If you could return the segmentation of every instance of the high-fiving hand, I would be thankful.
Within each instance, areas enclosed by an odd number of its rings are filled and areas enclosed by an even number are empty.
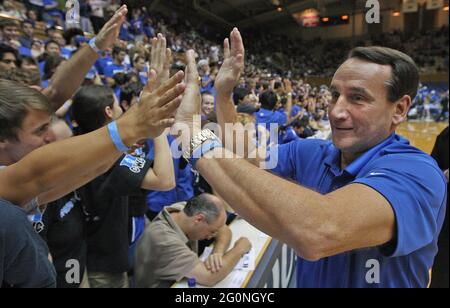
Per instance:
[[[163,82],[167,81],[170,77],[171,55],[171,50],[167,46],[166,38],[160,33],[156,37],[152,39],[151,58],[150,68],[155,70],[157,77],[157,81],[156,85],[157,87]]]
[[[111,18],[102,28],[96,37],[96,45],[100,50],[104,51],[108,49],[113,47],[119,35],[120,29],[122,25],[125,21],[128,10],[126,5],[124,5],[119,8]]]
[[[230,39],[225,39],[224,44],[224,60],[215,80],[215,87],[218,94],[219,95],[227,96],[232,94],[234,87],[238,84],[240,76],[244,69],[244,63],[245,51],[243,41],[240,33],[238,29],[234,28],[230,35]]]

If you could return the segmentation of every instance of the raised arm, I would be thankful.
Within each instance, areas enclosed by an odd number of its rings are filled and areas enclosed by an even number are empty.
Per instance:
[[[299,255],[308,260],[315,260],[354,249],[378,246],[387,243],[393,238],[395,230],[395,223],[394,212],[388,201],[379,193],[370,187],[359,184],[351,184],[326,195],[322,195],[314,191],[278,177],[266,171],[258,169],[243,159],[229,159],[201,158],[196,165],[197,170],[208,182],[237,212],[241,216],[254,226],[268,234],[286,243],[296,250]],[[214,153],[210,151],[207,156],[212,157]]]
[[[245,51],[242,38],[238,30],[234,28],[230,35],[230,39],[224,39],[224,61],[216,77],[215,86],[217,94],[217,105],[216,103],[218,121],[222,131],[225,132],[225,123],[236,123],[237,113],[232,98],[233,90],[238,83],[241,75],[244,69],[244,61]]]
[[[241,75],[244,69],[244,64],[245,50],[242,38],[238,29],[234,28],[230,35],[230,39],[225,39],[224,44],[224,60],[216,78],[215,85],[217,93],[217,105],[216,103],[218,121],[222,132],[222,141],[230,151],[247,159],[252,163],[257,165],[262,161],[265,156],[265,149],[261,148],[257,149],[251,140],[254,127],[245,127],[237,122],[237,113],[232,98],[233,90],[238,83]],[[230,131],[232,128],[234,132]],[[266,145],[262,142],[260,143]]]
[[[153,167],[147,173],[142,184],[142,188],[150,190],[166,191],[174,188],[176,184],[175,179],[174,169],[172,156],[167,137],[167,133],[165,132],[161,135],[154,139],[154,152],[155,154]],[[158,34],[158,36],[152,40],[151,61],[151,68],[149,76],[150,81],[152,78],[151,74],[156,73],[157,78],[154,84],[149,82],[143,91],[144,95],[152,92],[154,87],[158,87],[169,79],[171,59],[171,51],[166,46],[166,39],[162,34]]]
[[[292,84],[290,80],[286,78],[286,79],[283,80],[284,85],[285,93],[287,96],[287,102],[285,107],[285,111],[288,121],[287,119],[286,125],[292,122],[291,112],[292,110],[292,93],[293,89],[292,88]]]
[[[54,106],[54,110],[58,110],[67,100],[71,98],[76,91],[81,85],[84,80],[86,75],[94,64],[98,57],[98,55],[89,45],[85,46],[70,59],[66,62],[56,71],[51,80],[48,87],[42,91],[49,99]],[[101,50],[106,50],[111,47],[112,47],[118,36],[120,28],[126,17],[128,11],[126,5],[123,5],[103,27],[96,37],[96,46]]]

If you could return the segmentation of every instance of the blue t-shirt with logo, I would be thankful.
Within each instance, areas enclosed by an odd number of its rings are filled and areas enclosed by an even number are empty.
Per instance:
[[[407,140],[393,133],[391,136],[362,155],[342,171],[340,167],[340,152],[330,141],[316,140],[299,140],[278,147],[278,163],[272,171],[281,176],[295,181],[302,186],[312,189],[322,194],[326,194],[352,183],[358,183],[369,186],[385,197],[395,211],[396,225],[396,236],[391,242],[384,246],[356,250],[343,253],[314,262],[298,258],[297,271],[297,287],[337,287],[341,288],[354,287],[358,288],[375,287],[427,287],[430,280],[429,271],[432,267],[434,258],[437,252],[437,241],[445,216],[447,192],[447,185],[444,175],[432,158],[423,152],[411,146]],[[374,269],[378,269],[379,279],[374,280],[372,275]]]

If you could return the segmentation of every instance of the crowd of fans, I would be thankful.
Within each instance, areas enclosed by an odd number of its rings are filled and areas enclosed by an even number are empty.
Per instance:
[[[257,32],[246,36],[248,49],[246,69],[234,91],[233,100],[239,113],[239,119],[243,124],[254,123],[268,126],[272,123],[279,124],[278,141],[271,142],[286,143],[301,138],[315,138],[326,139],[330,137],[330,128],[326,111],[332,95],[327,85],[314,86],[305,81],[310,76],[330,77],[350,49],[350,41],[293,40],[283,37]],[[151,39],[161,33],[167,38],[167,46],[172,52],[172,71],[183,69],[185,65],[184,52],[190,49],[195,50],[199,73],[201,78],[202,110],[202,124],[216,122],[214,109],[215,95],[214,82],[223,58],[221,44],[215,42],[207,28],[196,28],[186,20],[181,20],[175,14],[169,18],[148,11],[144,8],[133,8],[120,30],[119,39],[112,49],[103,53],[85,77],[84,86],[97,87],[95,93],[113,91],[123,112],[137,101],[140,93],[147,82],[151,55]],[[0,12],[15,19],[0,19],[0,79],[14,80],[30,86],[45,89],[52,83],[52,77],[59,68],[88,43],[89,37],[84,33],[97,33],[120,5],[120,1],[80,1],[80,27],[67,28],[65,22],[65,14],[54,0],[37,1],[39,0],[17,1],[5,0],[0,2]],[[424,72],[439,72],[448,69],[448,28],[409,37],[397,32],[373,38],[359,45],[379,44],[405,51],[413,57]],[[179,161],[174,160],[177,187],[169,192],[151,191],[147,197],[146,210],[137,210],[137,214],[130,214],[130,218],[141,217],[145,212],[153,219],[165,206],[182,201],[187,201],[195,195],[212,192],[208,184],[197,174],[179,167]],[[448,90],[437,90],[423,84],[408,116],[412,119],[448,120]],[[70,129],[63,129],[67,134],[83,132],[81,123],[75,122],[71,99],[56,111],[56,116],[62,119]],[[153,144],[148,143],[148,158],[153,159]],[[45,31],[45,39],[35,35],[39,27]]]
[[[250,30],[245,35],[248,47],[246,71],[241,84],[258,97],[261,89],[267,90],[269,86],[285,77],[293,79],[293,105],[310,104],[306,102],[312,97],[320,110],[323,104],[317,94],[324,89],[303,84],[302,79],[310,77],[331,77],[336,68],[336,63],[341,63],[351,48],[351,40],[341,40],[325,41],[318,39],[307,41],[299,39],[294,40],[282,35],[273,35],[257,30]],[[105,73],[105,63],[110,65],[114,51],[103,59],[96,69],[100,77],[109,77],[108,85],[112,87],[115,72],[126,73],[126,76],[115,76],[116,94],[120,93],[118,86],[128,85],[129,81],[139,78],[145,84],[146,64],[149,59],[150,39],[158,33],[163,33],[167,39],[168,47],[172,49],[174,57],[173,63],[174,69],[183,67],[183,51],[193,48],[198,54],[199,66],[203,66],[202,73],[205,85],[203,91],[214,92],[213,83],[221,60],[221,45],[211,29],[204,25],[194,27],[188,20],[180,19],[175,12],[169,17],[148,12],[144,7],[133,9],[129,14],[127,21],[122,25],[119,36],[121,41],[118,45],[125,52],[121,55],[125,67]],[[78,28],[66,29],[64,34],[55,27],[65,28],[65,15],[55,0],[37,1],[24,1],[25,5],[16,1],[4,0],[1,8],[3,13],[21,19],[21,29],[18,25],[6,44],[16,49],[26,64],[33,63],[32,59],[38,61],[44,86],[46,85],[52,71],[63,61],[53,60],[48,63],[46,75],[44,58],[55,52],[67,60],[75,50],[87,42],[84,33],[96,33],[119,6],[121,1],[80,1],[80,21]],[[448,26],[441,29],[418,34],[407,34],[396,31],[356,42],[359,46],[380,45],[400,50],[409,53],[424,73],[434,73],[447,71],[448,65]],[[410,115],[410,119],[442,120],[446,118],[448,108],[445,89],[435,89],[429,86],[422,88],[420,97],[416,98],[414,107]],[[45,30],[48,39],[44,41],[34,37],[33,32],[37,25],[41,25]],[[92,80],[100,81],[94,69],[87,77]],[[142,77],[131,78],[129,72],[133,72]]]

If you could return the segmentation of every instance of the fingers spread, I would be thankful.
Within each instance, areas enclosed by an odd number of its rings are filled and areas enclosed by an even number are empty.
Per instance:
[[[177,85],[173,87],[164,93],[159,99],[157,103],[157,107],[161,107],[165,105],[179,97],[180,95],[184,93],[186,86],[183,84],[177,84]]]
[[[162,107],[159,111],[161,117],[166,118],[174,118],[174,115],[181,104],[182,98],[180,95],[173,100],[163,106]]]

